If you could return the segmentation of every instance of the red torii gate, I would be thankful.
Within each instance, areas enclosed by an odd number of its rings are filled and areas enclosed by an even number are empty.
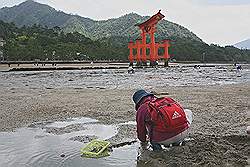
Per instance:
[[[135,43],[132,41],[129,42],[128,47],[130,50],[129,58],[130,64],[133,64],[134,60],[138,63],[140,64],[142,63],[146,64],[147,60],[150,60],[150,65],[155,65],[155,62],[163,58],[165,62],[165,66],[169,65],[168,64],[168,60],[170,57],[168,51],[168,49],[170,45],[169,40],[164,40],[160,43],[156,43],[155,40],[154,34],[156,31],[156,26],[159,21],[163,18],[166,17],[160,13],[160,9],[159,12],[146,21],[142,23],[137,25],[140,29],[141,31],[141,39],[137,39]],[[160,48],[164,48],[164,54],[162,55],[158,55],[158,49]],[[149,34],[150,36],[150,43],[146,44],[146,35]],[[150,49],[150,52],[147,56],[146,49]],[[136,50],[136,54],[134,55],[133,49],[134,50]]]

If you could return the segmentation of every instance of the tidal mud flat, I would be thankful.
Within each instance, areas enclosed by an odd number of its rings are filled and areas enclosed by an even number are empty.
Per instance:
[[[1,107],[0,112],[1,137],[11,133],[15,133],[19,128],[26,127],[33,128],[38,126],[37,121],[42,128],[46,123],[52,123],[56,121],[64,121],[68,119],[86,117],[94,119],[107,126],[111,125],[116,127],[117,132],[108,139],[111,143],[116,144],[136,139],[135,116],[134,107],[131,98],[134,91],[139,87],[143,87],[154,92],[160,96],[167,95],[179,101],[184,107],[192,110],[194,115],[194,119],[190,133],[190,140],[186,142],[186,145],[179,147],[172,147],[162,152],[156,153],[146,149],[142,149],[138,142],[131,147],[136,148],[127,156],[132,157],[130,154],[135,154],[133,161],[134,166],[245,166],[249,165],[249,139],[246,133],[246,128],[249,123],[250,89],[248,68],[242,71],[241,76],[234,71],[230,71],[226,69],[212,69],[154,69],[143,71],[142,69],[134,74],[130,75],[121,70],[110,70],[105,71],[99,70],[94,71],[38,72],[23,72],[1,73],[0,92]],[[47,127],[46,129],[48,134],[58,135],[85,130],[85,126],[79,125],[78,121],[75,125],[71,125],[64,127],[55,128]],[[76,134],[66,141],[82,143],[96,137],[94,135],[85,136],[80,134]],[[8,157],[5,152],[0,152],[0,159]],[[90,163],[98,166],[99,161]],[[107,160],[102,160],[102,162],[108,166]],[[73,154],[78,154],[80,150],[76,150]],[[115,163],[119,167],[119,161]],[[2,143],[0,147],[5,146]],[[115,150],[113,156],[117,153]],[[66,156],[71,153],[65,153]],[[122,156],[126,156],[123,152]]]

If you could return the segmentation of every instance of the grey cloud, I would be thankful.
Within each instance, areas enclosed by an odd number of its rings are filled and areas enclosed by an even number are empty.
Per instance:
[[[250,0],[190,0],[193,2],[198,3],[196,4],[209,5],[246,5],[250,4]]]

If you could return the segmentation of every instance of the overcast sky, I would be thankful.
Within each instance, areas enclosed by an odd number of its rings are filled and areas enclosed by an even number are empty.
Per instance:
[[[88,17],[95,20],[105,20],[111,18],[116,18],[122,15],[133,12],[145,16],[145,15],[150,16],[156,13],[160,8],[165,16],[165,19],[180,24],[196,34],[205,42],[209,44],[211,43],[218,44],[223,46],[237,43],[238,42],[250,38],[250,0],[35,0],[38,2],[50,5],[56,9],[68,13],[77,14],[84,17]],[[0,7],[16,5],[26,0],[0,0]]]

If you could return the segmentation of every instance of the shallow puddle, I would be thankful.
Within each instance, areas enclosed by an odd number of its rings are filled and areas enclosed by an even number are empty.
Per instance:
[[[214,136],[198,135],[193,138],[187,138],[186,143],[181,147],[167,147],[161,152],[152,152],[152,148],[140,148],[139,142],[125,144],[119,143],[116,148],[113,144],[113,150],[110,154],[110,156],[97,159],[87,158],[81,157],[80,149],[84,147],[90,141],[95,138],[103,140],[113,139],[118,135],[124,138],[124,134],[120,133],[119,128],[134,126],[135,122],[131,121],[114,125],[106,125],[100,124],[97,120],[86,118],[74,118],[66,121],[50,122],[41,122],[35,123],[25,128],[18,129],[14,132],[0,132],[0,167],[71,167],[80,166],[93,167],[97,166],[108,167],[113,166],[117,167],[138,166],[162,166],[162,161],[167,166],[205,166],[203,164],[214,164],[215,161],[218,166],[226,166],[242,166],[247,165],[247,148],[249,139],[245,136],[222,136],[218,137]],[[209,158],[205,157],[209,154]]]
[[[60,128],[75,124],[82,124],[91,123],[95,123],[99,121],[94,119],[88,118],[83,117],[81,118],[74,118],[63,121],[58,121],[51,123],[50,122],[47,126],[46,124],[46,127],[51,127]]]
[[[107,157],[97,159],[85,158],[81,157],[80,150],[83,147],[94,138],[105,140],[115,136],[118,132],[119,125],[105,125],[101,124],[96,120],[88,118],[72,118],[74,119],[57,122],[41,122],[33,124],[27,128],[22,128],[18,129],[14,132],[4,132],[0,133],[0,166],[7,166],[11,167],[22,166],[50,167],[57,166],[105,166],[136,166],[136,162],[138,151],[138,143],[136,143],[113,149],[113,152]],[[81,138],[82,142],[76,139]],[[131,124],[132,122],[127,123]]]

